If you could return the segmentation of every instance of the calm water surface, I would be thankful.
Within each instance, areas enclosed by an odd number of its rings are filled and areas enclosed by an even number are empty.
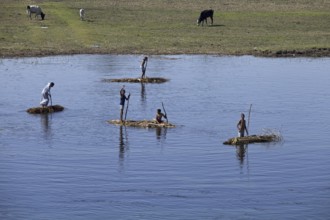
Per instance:
[[[119,119],[119,91],[123,83],[105,83],[101,79],[139,77],[141,56],[79,55],[36,58],[0,59],[0,219],[204,219],[330,219],[330,145],[330,121],[329,58],[315,59],[294,58],[290,59],[271,59],[248,57],[184,56],[150,56],[146,76],[167,78],[171,81],[161,84],[126,84],[126,91],[132,93],[127,118],[133,120],[154,118],[156,110],[164,103],[170,121],[178,126],[173,129],[151,129],[120,127],[108,124],[106,120]],[[283,142],[272,144],[252,144],[244,148],[222,145],[223,141],[236,135],[236,124],[242,111],[247,114],[251,103],[252,107],[250,122],[250,133],[261,134],[265,129],[280,132],[283,137]],[[56,86],[52,90],[53,103],[66,107],[65,111],[48,115],[29,115],[24,110],[39,105],[41,89],[50,81],[54,81]]]

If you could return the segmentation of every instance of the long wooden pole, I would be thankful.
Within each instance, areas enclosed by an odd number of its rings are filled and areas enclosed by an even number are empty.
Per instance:
[[[126,120],[128,110],[130,97],[130,92],[128,96],[129,96],[127,103],[125,114],[125,122]]]
[[[252,104],[250,104],[250,107],[248,117],[248,129],[249,131],[250,118],[252,106]]]
[[[249,163],[248,148],[248,144],[246,144],[245,150],[247,157],[247,161],[248,173],[249,171]],[[252,104],[250,104],[250,106],[248,116],[248,132],[249,130],[250,118],[252,106]]]
[[[164,106],[163,101],[162,103],[162,107],[166,117],[166,121],[168,124],[168,117],[165,109]]]

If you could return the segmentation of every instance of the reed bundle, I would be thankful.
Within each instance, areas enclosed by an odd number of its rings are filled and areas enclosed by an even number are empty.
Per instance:
[[[56,112],[63,111],[64,109],[64,107],[59,105],[52,105],[54,106],[40,107],[35,107],[27,109],[27,112],[31,114],[44,114]]]
[[[119,125],[135,127],[152,128],[162,128],[160,127],[168,128],[172,128],[176,126],[170,123],[162,122],[164,123],[158,123],[157,121],[153,120],[139,120],[141,121],[129,120],[124,121],[116,120],[109,120],[111,121],[107,121],[112,124]]]
[[[169,80],[164,78],[158,77],[147,78],[149,77],[145,78],[129,78],[113,79],[104,79],[101,81],[106,82],[118,82],[135,83],[163,83],[168,81]]]

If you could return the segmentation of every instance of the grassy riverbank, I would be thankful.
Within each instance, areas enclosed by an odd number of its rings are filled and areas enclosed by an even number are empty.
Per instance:
[[[185,0],[127,0],[123,1],[115,0],[98,0],[92,1],[84,0],[70,1],[58,0],[30,1],[41,6],[46,16],[44,21],[28,18],[25,11],[27,1],[15,0],[2,0],[0,18],[1,22],[0,31],[0,56],[33,56],[63,54],[92,53],[133,54],[206,54],[239,55],[248,54],[264,56],[330,56],[330,2],[325,0],[301,0],[297,1],[275,0],[224,0],[220,1],[210,0],[197,1]],[[210,8],[215,9],[214,25],[210,26],[198,27],[196,21],[201,10]],[[86,21],[79,21],[79,8],[84,8],[86,12]]]

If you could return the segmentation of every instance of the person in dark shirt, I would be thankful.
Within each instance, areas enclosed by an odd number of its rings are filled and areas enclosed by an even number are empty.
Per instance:
[[[161,112],[161,109],[157,109],[156,120],[158,123],[163,123],[162,118],[162,117],[167,118],[167,116]]]
[[[130,97],[130,93],[127,98],[126,96],[125,93],[125,87],[124,85],[120,91],[120,121],[123,121],[123,113],[125,104],[125,100],[128,100]]]
[[[147,68],[148,57],[144,57],[143,61],[142,59],[141,67],[141,71],[142,71],[141,75],[141,79],[144,79],[145,77],[146,68]]]
[[[238,123],[237,125],[238,133],[238,137],[244,137],[244,136],[245,130],[247,135],[248,135],[248,131],[246,125],[245,116],[242,112],[241,114],[241,118]]]

